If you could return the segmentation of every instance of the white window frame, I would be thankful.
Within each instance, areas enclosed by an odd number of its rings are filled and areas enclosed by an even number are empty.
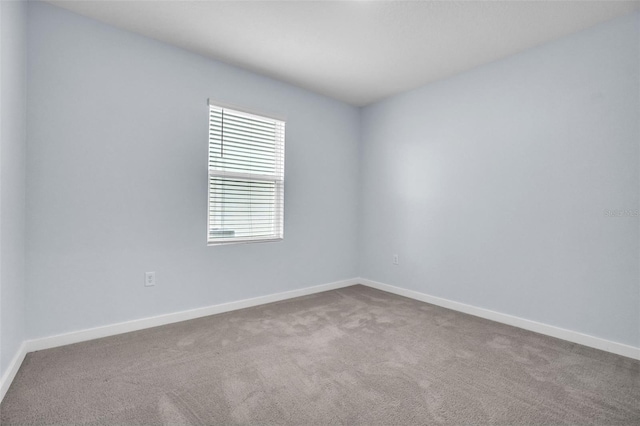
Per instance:
[[[212,108],[230,112],[237,116],[243,116],[251,119],[266,120],[277,124],[278,130],[275,143],[278,154],[274,154],[276,163],[276,170],[274,174],[238,172],[211,167],[211,133],[209,133],[208,144],[208,157],[207,212],[207,246],[262,242],[271,242],[284,240],[284,173],[285,123],[284,119],[266,115],[260,113],[252,112],[209,99],[209,130],[211,126],[211,112]],[[275,199],[273,204],[274,218],[273,233],[267,236],[249,236],[230,238],[211,238],[212,225],[212,217],[216,214],[212,205],[211,178],[222,179],[235,179],[268,182],[273,182],[275,190]]]

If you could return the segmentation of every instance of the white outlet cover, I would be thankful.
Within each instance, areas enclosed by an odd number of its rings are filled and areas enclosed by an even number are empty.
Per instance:
[[[155,272],[146,272],[145,275],[145,286],[147,287],[151,286],[155,286],[156,280],[155,276]]]

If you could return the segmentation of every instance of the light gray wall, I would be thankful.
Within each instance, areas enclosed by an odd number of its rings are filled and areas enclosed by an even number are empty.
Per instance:
[[[362,111],[362,222],[360,242],[360,270],[362,277],[635,346],[640,346],[639,247],[638,217],[606,217],[605,210],[639,209],[640,34],[637,13],[371,106]],[[392,254],[399,253],[400,265],[392,265]]]
[[[345,104],[90,20],[46,4],[34,3],[29,6],[29,127],[27,197],[28,335],[34,338],[285,291],[356,277],[356,212],[359,110]],[[206,247],[207,153],[208,97],[254,110],[286,116],[285,237],[283,242],[212,247]],[[143,287],[143,272],[157,271],[157,287]]]
[[[10,363],[15,356],[25,336],[25,273],[25,170],[26,122],[26,3],[1,1],[0,6],[0,164],[0,378],[5,374]]]
[[[606,217],[603,210],[638,209],[639,114],[640,110],[638,15],[618,20],[363,109],[360,123],[358,110],[297,88],[89,20],[43,3],[29,5],[29,126],[27,198],[28,336],[34,338],[330,282],[356,275],[640,347],[639,230],[638,217]],[[285,241],[278,243],[212,247],[206,246],[206,98],[287,116]],[[158,287],[143,288],[143,271],[157,270]],[[393,253],[400,254],[400,266],[390,264]]]

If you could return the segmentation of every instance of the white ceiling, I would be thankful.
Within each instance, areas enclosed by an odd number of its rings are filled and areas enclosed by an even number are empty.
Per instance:
[[[49,0],[54,4],[91,18],[309,89],[357,106],[366,105],[384,98],[510,55],[630,12],[640,8],[640,1],[246,1],[69,1]]]

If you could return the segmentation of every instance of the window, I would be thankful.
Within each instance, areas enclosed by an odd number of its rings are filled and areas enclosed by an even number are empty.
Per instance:
[[[283,236],[284,195],[284,153],[285,123],[282,121],[214,105],[209,101],[208,208],[208,245],[281,240]]]

